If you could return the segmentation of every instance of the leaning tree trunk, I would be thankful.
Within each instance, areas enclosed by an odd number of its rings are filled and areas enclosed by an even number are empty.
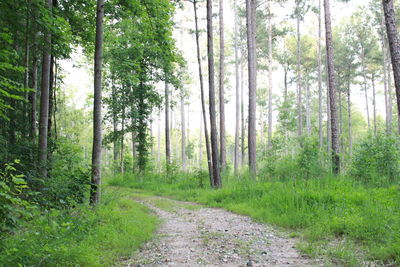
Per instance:
[[[386,23],[386,27],[388,38],[392,64],[396,91],[397,104],[398,112],[398,117],[400,121],[400,41],[398,35],[396,21],[396,16],[393,3],[393,0],[382,0],[383,4],[385,19]],[[400,122],[398,125],[398,133],[400,133]]]
[[[325,16],[326,41],[328,76],[329,100],[330,100],[331,130],[332,154],[332,164],[333,172],[337,175],[340,171],[339,143],[338,134],[337,108],[336,101],[336,85],[334,63],[334,55],[332,34],[331,23],[330,5],[329,0],[324,0]]]
[[[199,73],[200,88],[201,94],[202,115],[204,126],[204,132],[206,144],[207,161],[209,174],[210,184],[213,188],[214,185],[211,150],[207,124],[207,120],[205,103],[204,88],[203,76],[202,72],[201,59],[200,49],[199,36],[198,22],[197,9],[197,0],[192,1],[194,5],[195,21],[195,26],[196,44],[197,54]]]
[[[319,138],[319,144],[321,149],[323,147],[323,143],[322,114],[322,97],[323,99],[322,92],[322,55],[321,42],[322,36],[321,32],[322,32],[321,14],[322,10],[321,5],[321,0],[319,0],[318,9],[318,43],[317,47],[318,59],[318,97],[319,111],[318,116]]]
[[[272,148],[272,126],[273,121],[272,118],[273,116],[272,111],[273,113],[272,106],[272,95],[273,90],[272,77],[272,48],[273,50],[272,43],[272,15],[271,4],[271,0],[269,0],[268,3],[268,9],[269,13],[268,20],[268,47],[269,51],[268,70],[268,82],[269,86],[268,95],[268,132],[267,143],[268,149]]]
[[[223,0],[219,0],[219,19],[220,33],[219,31],[220,37],[220,51],[219,74],[219,97],[220,133],[220,157],[221,169],[225,169],[226,165],[226,147],[225,124],[225,102],[224,89],[225,67],[225,59],[224,36],[224,17]]]
[[[239,97],[240,92],[239,67],[238,44],[238,23],[237,4],[237,0],[234,0],[234,44],[235,66],[235,120],[235,137],[234,160],[234,175],[236,176],[238,175],[239,161],[239,145],[240,125],[240,95]]]
[[[92,205],[96,205],[100,199],[100,190],[99,186],[101,181],[101,173],[102,127],[102,118],[101,114],[102,102],[102,70],[103,48],[103,29],[104,7],[104,0],[97,0],[96,30],[94,74],[94,92],[93,127],[93,138],[92,161],[92,171],[91,184],[90,201]]]
[[[49,31],[45,31],[45,35],[43,51],[42,67],[41,88],[40,109],[39,132],[39,173],[42,179],[47,177],[47,158],[48,142],[47,135],[48,127],[49,105],[49,97],[50,75],[50,61],[51,35]],[[53,1],[51,0],[46,0],[47,9],[51,10]]]
[[[251,174],[255,179],[256,175],[256,94],[257,82],[256,41],[256,0],[246,0],[246,13],[247,35],[248,59],[248,66],[249,88],[249,112],[248,119],[249,117],[248,126],[248,145],[249,165],[249,169]]]
[[[216,116],[215,99],[214,76],[214,63],[213,40],[212,12],[212,0],[207,0],[207,41],[208,61],[209,83],[209,106],[210,114],[211,136],[212,164],[213,170],[213,181],[214,187],[218,188],[222,186],[221,182],[220,173],[219,159],[218,154],[218,140]]]

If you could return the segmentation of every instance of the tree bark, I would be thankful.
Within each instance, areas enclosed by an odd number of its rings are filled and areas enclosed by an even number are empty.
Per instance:
[[[268,149],[272,149],[272,129],[273,125],[272,124],[273,122],[272,117],[273,119],[272,98],[273,93],[272,72],[272,59],[273,61],[272,52],[272,33],[273,35],[272,28],[272,15],[271,4],[271,0],[269,0],[268,3],[268,10],[269,14],[268,19],[268,46],[269,52],[268,50],[269,57],[268,64],[268,82],[269,86],[268,97],[268,132],[267,143]]]
[[[326,40],[327,59],[328,75],[328,83],[329,93],[331,120],[331,131],[332,153],[332,168],[334,173],[337,174],[340,172],[339,141],[338,136],[337,107],[336,102],[336,85],[334,63],[334,55],[332,34],[331,23],[330,5],[329,0],[324,0],[325,18]]]
[[[381,35],[381,39],[382,53],[383,79],[384,87],[385,107],[385,112],[386,132],[389,136],[391,133],[391,125],[389,115],[389,103],[388,84],[387,59],[387,50],[386,40],[384,32],[385,28],[385,19],[383,10],[382,8],[381,23],[381,30],[382,28]]]
[[[207,0],[207,41],[208,61],[209,83],[209,106],[210,114],[211,136],[212,164],[213,170],[213,181],[214,187],[219,188],[221,187],[220,168],[219,164],[218,145],[218,140],[216,116],[215,99],[214,76],[214,63],[213,40],[212,12],[212,0]]]
[[[240,99],[241,105],[241,162],[242,166],[244,165],[245,161],[245,132],[246,128],[245,125],[244,106],[244,66],[245,65],[241,64],[241,95]],[[242,57],[243,59],[243,54]]]
[[[42,179],[47,177],[47,159],[48,141],[47,136],[48,126],[49,104],[49,96],[50,74],[50,61],[51,39],[51,33],[46,30],[45,35],[43,51],[42,67],[41,88],[40,116],[39,125],[39,173]],[[46,0],[46,5],[51,12],[52,8],[52,0]]]
[[[349,141],[349,154],[351,158],[352,156],[352,143],[353,145],[352,138],[352,120],[351,122],[352,117],[351,112],[352,112],[351,107],[351,93],[350,82],[350,78],[348,81],[347,99],[348,119],[348,131],[349,137],[348,135]]]
[[[321,20],[322,22],[321,14],[322,10],[321,5],[321,0],[319,0],[318,5],[318,43],[317,47],[318,59],[318,95],[319,111],[318,116],[319,138],[319,144],[321,149],[323,146],[323,141],[322,110],[322,98],[323,100],[322,91],[322,52],[321,45],[322,33],[321,35],[322,30],[322,26]]]
[[[219,33],[220,37],[220,51],[219,74],[219,94],[220,128],[220,158],[221,170],[225,169],[226,165],[226,147],[225,124],[225,99],[224,95],[225,95],[224,89],[225,69],[225,59],[224,36],[224,17],[223,0],[219,0],[219,23],[220,29]]]
[[[373,97],[372,101],[373,107],[373,115],[374,131],[374,135],[376,138],[377,134],[377,122],[376,105],[376,94],[375,81],[375,77],[373,72],[371,75],[372,86],[373,92]]]
[[[36,109],[36,101],[37,91],[38,83],[37,85],[38,77],[38,58],[37,51],[38,53],[37,46],[37,40],[36,42],[37,35],[35,35],[34,46],[34,53],[33,57],[31,79],[30,78],[32,91],[29,95],[30,109],[30,128],[29,135],[32,142],[33,143],[35,143],[37,133],[37,129],[36,124],[37,123],[36,114],[37,110]]]
[[[249,106],[248,108],[249,112],[248,119],[249,117],[248,126],[248,143],[249,165],[249,170],[254,179],[256,176],[256,99],[257,77],[257,70],[256,47],[256,0],[246,0],[246,13],[247,35],[248,59],[249,99]]]
[[[170,163],[171,165],[171,160],[170,133],[169,111],[169,104],[170,106],[169,99],[169,86],[167,81],[165,81],[165,141],[166,157],[166,161],[167,171],[169,171]]]
[[[122,111],[121,128],[121,133],[120,146],[121,151],[120,162],[120,170],[121,174],[124,174],[125,170],[124,161],[125,152],[124,151],[125,147],[124,145],[125,127],[125,107],[123,107]]]
[[[393,2],[393,0],[382,0],[383,4],[384,13],[385,17],[386,27],[388,38],[392,64],[396,93],[398,113],[398,117],[400,121],[400,41],[398,35],[396,21],[396,17]],[[398,125],[398,132],[400,135],[400,122]]]
[[[184,99],[184,94],[185,93],[181,92],[180,100],[181,110],[181,148],[182,166],[182,170],[185,171],[186,171],[187,166],[185,165],[187,164],[186,159],[186,131],[185,118]]]
[[[158,171],[160,174],[161,170],[161,136],[161,113],[159,110],[158,116],[157,133],[157,163]]]
[[[297,78],[296,76],[297,96],[297,101],[298,117],[297,122],[298,132],[298,136],[301,137],[302,135],[303,120],[302,115],[302,98],[301,77],[301,50],[300,45],[301,45],[300,24],[300,15],[299,4],[300,0],[296,0],[296,12],[297,34],[297,68],[296,72]]]
[[[100,190],[99,186],[101,182],[101,174],[102,132],[102,117],[101,113],[102,103],[102,71],[103,49],[103,29],[104,7],[104,0],[97,0],[96,30],[95,52],[94,61],[94,95],[93,118],[93,138],[92,161],[92,175],[91,184],[90,201],[92,205],[96,205],[100,200]]]
[[[234,159],[234,175],[237,176],[239,167],[239,147],[240,125],[240,86],[239,67],[238,34],[238,23],[237,0],[234,0],[234,45],[235,67],[235,136]]]
[[[194,6],[195,20],[195,24],[196,44],[197,54],[199,73],[199,78],[201,95],[202,115],[204,126],[204,133],[206,144],[207,162],[209,174],[210,184],[213,188],[214,184],[213,173],[212,160],[211,149],[208,131],[207,123],[206,108],[205,104],[204,87],[203,75],[202,71],[201,58],[200,50],[199,33],[198,25],[197,4],[197,0],[193,1]]]
[[[364,91],[365,95],[366,107],[367,117],[368,129],[370,129],[370,121],[369,106],[367,86],[367,80],[365,64],[365,51],[363,47],[362,46],[361,53],[361,60],[363,77],[364,85]]]

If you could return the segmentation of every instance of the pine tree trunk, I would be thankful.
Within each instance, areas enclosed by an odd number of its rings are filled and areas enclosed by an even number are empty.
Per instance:
[[[248,66],[249,88],[249,106],[248,108],[249,112],[248,119],[249,117],[248,126],[248,144],[249,166],[249,170],[254,179],[256,176],[256,99],[257,77],[256,41],[256,0],[246,0],[246,13],[247,35],[248,59]]]
[[[337,175],[340,171],[339,143],[338,136],[337,108],[336,101],[336,85],[334,63],[334,59],[333,42],[332,35],[331,22],[330,5],[329,0],[324,0],[325,16],[326,42],[327,57],[328,77],[329,98],[330,102],[331,126],[332,157],[332,164],[333,172]]]
[[[92,173],[91,186],[90,201],[92,205],[96,205],[100,199],[100,190],[99,186],[101,182],[101,173],[102,127],[102,118],[101,114],[102,102],[102,70],[103,48],[103,29],[104,7],[104,0],[97,0],[96,30],[95,52],[94,75],[94,99],[93,122],[93,139],[92,162]]]
[[[186,171],[187,166],[186,165],[186,131],[185,118],[184,99],[184,95],[182,91],[181,94],[180,100],[181,110],[181,148],[182,166],[182,170],[185,171]]]
[[[302,135],[303,120],[302,115],[302,98],[301,77],[301,52],[300,47],[301,43],[300,26],[300,15],[299,4],[300,0],[296,0],[296,11],[297,33],[297,68],[296,72],[297,78],[296,76],[297,96],[297,103],[298,115],[297,124],[298,130],[298,136],[301,137]]]
[[[243,166],[245,163],[245,133],[246,129],[244,111],[244,64],[241,64],[241,95],[240,99],[241,105],[241,165]]]
[[[349,137],[348,135],[349,141],[349,152],[350,158],[352,155],[352,147],[353,143],[352,138],[352,119],[351,112],[352,114],[351,105],[351,92],[350,83],[350,79],[348,79],[348,83],[347,98],[348,119],[348,131]]]
[[[386,40],[384,32],[385,26],[385,19],[383,10],[382,8],[381,25],[382,32],[381,37],[382,55],[383,77],[384,87],[385,107],[385,112],[386,132],[389,136],[391,133],[391,126],[389,112],[389,105],[388,82],[387,61],[388,61],[387,56],[387,50]]]
[[[307,81],[306,88],[306,117],[307,135],[310,136],[311,134],[311,116],[310,99],[310,94],[309,81]]]
[[[234,44],[235,66],[235,137],[234,160],[234,175],[237,176],[239,167],[239,147],[240,125],[240,82],[239,71],[238,38],[238,23],[237,0],[234,0]]]
[[[214,76],[214,63],[213,40],[212,12],[212,0],[207,0],[207,41],[208,61],[209,83],[209,106],[210,114],[211,136],[212,165],[213,169],[213,183],[214,187],[219,188],[223,185],[221,183],[220,172],[219,160],[218,145],[218,140],[216,114],[215,99]]]
[[[376,138],[377,134],[377,122],[376,105],[376,94],[375,81],[375,77],[373,72],[371,75],[372,86],[373,92],[373,110],[373,115],[374,131],[374,135]]]
[[[272,46],[272,15],[271,4],[271,0],[269,0],[268,3],[268,9],[269,13],[268,20],[268,47],[269,51],[268,70],[268,82],[269,86],[268,97],[268,138],[267,143],[268,149],[272,149],[272,130],[273,126],[272,124],[273,122],[272,117],[273,119],[272,98],[273,93],[272,72],[272,66],[273,62],[272,51],[273,47]]]
[[[200,46],[199,39],[198,19],[197,12],[197,0],[193,1],[194,6],[195,20],[195,24],[196,44],[197,54],[199,73],[199,78],[201,95],[202,115],[204,126],[204,132],[206,144],[207,162],[209,174],[210,184],[213,188],[214,184],[213,173],[212,160],[211,149],[208,131],[207,122],[206,109],[205,104],[204,87],[203,76],[201,62]]]
[[[169,171],[169,169],[171,162],[171,152],[170,135],[170,131],[169,112],[169,105],[170,107],[169,99],[169,86],[167,81],[165,81],[165,143],[166,155],[166,159],[167,171]]]
[[[367,121],[368,125],[368,129],[370,129],[370,121],[369,106],[368,95],[367,86],[368,88],[367,81],[365,63],[365,52],[363,47],[361,50],[362,71],[363,75],[364,87],[365,99],[366,103]]]
[[[220,133],[220,164],[222,171],[226,166],[226,147],[225,124],[225,94],[224,90],[225,68],[225,59],[224,36],[224,17],[223,0],[219,0],[219,20],[220,32],[219,31],[220,38],[220,51],[219,74],[219,97]]]
[[[50,61],[51,39],[51,34],[46,30],[45,35],[43,51],[42,67],[41,88],[40,109],[39,132],[39,174],[44,180],[47,176],[47,159],[48,141],[47,136],[48,126],[49,104],[49,97],[50,75],[50,67],[51,69]],[[46,5],[49,10],[52,10],[52,0],[46,0]]]
[[[389,59],[387,63],[388,82],[388,100],[389,104],[388,108],[389,112],[389,122],[391,131],[392,133],[393,123],[393,99],[392,82],[392,78],[391,63]],[[390,52],[388,49],[388,54],[387,58],[390,58]]]
[[[160,174],[161,170],[161,113],[159,110],[158,116],[157,133],[157,165],[158,171]]]
[[[37,35],[35,35],[34,46],[34,52],[32,65],[31,82],[31,86],[30,86],[33,90],[31,91],[29,95],[30,111],[30,128],[29,135],[32,142],[33,143],[37,142],[36,141],[37,130],[36,123],[37,122],[36,115],[37,110],[36,109],[36,104],[38,81],[38,57],[37,52],[38,54],[37,45],[37,40],[36,42]]]
[[[386,27],[389,43],[394,79],[396,91],[397,104],[398,114],[398,118],[400,121],[400,41],[398,36],[396,20],[396,16],[393,4],[393,0],[383,0],[384,15],[385,14]],[[398,133],[400,133],[400,122],[398,125]]]
[[[322,107],[323,103],[322,88],[322,55],[321,42],[322,36],[321,32],[322,32],[321,14],[322,10],[321,5],[321,0],[319,0],[318,5],[318,43],[317,47],[318,59],[318,95],[319,111],[318,116],[319,138],[319,144],[321,149],[323,146],[323,135],[322,116]]]

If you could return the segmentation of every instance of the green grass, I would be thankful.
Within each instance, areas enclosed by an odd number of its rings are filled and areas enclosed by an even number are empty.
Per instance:
[[[44,216],[39,216],[21,226],[15,234],[0,241],[0,266],[110,266],[123,259],[132,256],[142,243],[151,238],[157,224],[157,219],[149,213],[147,208],[133,201],[130,197],[134,190],[124,188],[106,188],[102,198],[101,206],[94,210],[86,206],[78,207],[69,211],[52,211]]]
[[[329,258],[339,260],[342,265],[355,266],[359,265],[362,260],[376,260],[386,263],[393,263],[400,264],[400,191],[399,186],[384,187],[368,187],[349,178],[341,177],[324,177],[319,179],[261,182],[256,182],[246,179],[225,179],[223,189],[217,190],[198,188],[197,181],[189,175],[176,175],[172,184],[170,179],[152,174],[147,176],[140,182],[133,177],[115,177],[108,182],[113,185],[128,187],[151,191],[155,194],[169,196],[179,200],[193,201],[214,207],[221,207],[242,214],[250,216],[259,221],[273,224],[293,232],[297,232],[303,236],[308,244],[304,250],[310,254],[324,255]],[[330,244],[335,244],[341,240],[338,246]]]

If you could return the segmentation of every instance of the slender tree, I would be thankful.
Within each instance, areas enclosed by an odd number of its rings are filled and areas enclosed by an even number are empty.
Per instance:
[[[91,184],[90,201],[92,205],[96,205],[100,199],[100,192],[101,174],[102,130],[102,118],[101,114],[102,102],[102,70],[103,48],[103,29],[104,7],[104,0],[97,0],[96,30],[95,52],[94,61],[94,94],[93,117],[93,138],[92,161],[92,171]]]
[[[224,86],[225,72],[225,60],[224,27],[224,0],[219,0],[219,23],[220,51],[219,74],[219,101],[220,133],[219,132],[220,139],[220,159],[221,169],[224,169],[226,166],[226,151],[225,116],[225,94],[224,90],[225,90]]]
[[[249,168],[252,175],[255,179],[256,173],[256,99],[257,77],[256,40],[256,0],[246,0],[246,16],[247,36],[248,58],[248,69],[249,95],[248,136],[248,144],[249,164]]]
[[[185,115],[185,111],[184,106],[185,108],[184,97],[184,93],[182,88],[180,97],[181,117],[181,148],[182,166],[182,170],[185,171],[186,171],[186,163],[187,165],[186,158],[186,132]]]
[[[298,114],[297,122],[298,132],[298,136],[301,137],[302,135],[303,122],[302,121],[303,116],[302,113],[302,102],[301,73],[301,46],[300,48],[301,42],[300,24],[301,20],[300,7],[300,1],[302,0],[296,0],[296,12],[295,10],[297,30],[296,32],[297,40],[297,64],[296,75],[297,97],[297,104]]]
[[[318,3],[318,43],[317,47],[318,59],[318,105],[319,108],[318,117],[319,141],[320,148],[324,147],[323,146],[323,138],[322,119],[322,105],[323,100],[322,91],[322,51],[321,47],[322,31],[322,17],[321,15],[322,11],[321,4],[321,0],[319,0]]]
[[[171,152],[170,135],[169,108],[170,105],[169,100],[169,94],[170,96],[169,90],[169,86],[167,81],[165,81],[165,142],[166,160],[167,170],[168,172],[171,162]]]
[[[337,113],[336,96],[336,82],[334,64],[334,55],[332,34],[331,21],[330,4],[329,0],[324,0],[325,22],[326,46],[327,59],[328,75],[328,85],[329,103],[330,109],[331,131],[332,157],[332,164],[333,172],[337,174],[340,172],[339,142],[338,129]]]
[[[214,75],[214,63],[213,40],[212,5],[212,0],[207,0],[207,41],[208,61],[209,83],[209,106],[210,114],[211,136],[212,164],[213,170],[213,181],[214,186],[218,188],[221,187],[220,168],[219,162],[217,133],[217,129],[215,101]]]
[[[272,48],[273,50],[272,43],[272,15],[271,4],[271,0],[269,0],[268,3],[268,13],[269,11],[268,18],[268,51],[269,55],[268,66],[268,82],[269,86],[268,95],[268,139],[267,144],[268,142],[268,148],[271,149],[272,145],[272,129],[273,125],[272,116],[273,109],[272,108],[272,95],[273,90],[272,75]]]
[[[204,85],[202,69],[201,60],[199,36],[198,20],[197,9],[197,0],[193,0],[195,19],[195,29],[196,43],[197,55],[199,74],[200,89],[201,95],[202,115],[204,126],[204,133],[206,144],[207,161],[210,181],[211,186],[214,186],[213,172],[212,161],[211,149],[208,131],[206,111],[205,100],[204,89]]]
[[[45,35],[43,50],[42,68],[41,87],[40,109],[39,132],[39,172],[42,178],[47,178],[47,164],[48,142],[47,134],[48,130],[49,103],[50,70],[51,66],[50,61],[51,39],[51,33],[46,30]],[[51,12],[53,0],[46,0],[46,6]]]
[[[235,66],[235,137],[234,160],[234,172],[235,176],[238,175],[239,161],[239,146],[240,126],[240,94],[239,90],[240,90],[239,64],[239,60],[238,37],[238,23],[237,0],[234,0],[234,44]]]
[[[400,40],[398,36],[398,33],[396,21],[396,16],[393,3],[393,0],[382,0],[385,18],[387,35],[388,37],[390,52],[393,71],[396,93],[398,112],[398,117],[400,120]],[[400,135],[400,122],[398,125],[398,132]]]

